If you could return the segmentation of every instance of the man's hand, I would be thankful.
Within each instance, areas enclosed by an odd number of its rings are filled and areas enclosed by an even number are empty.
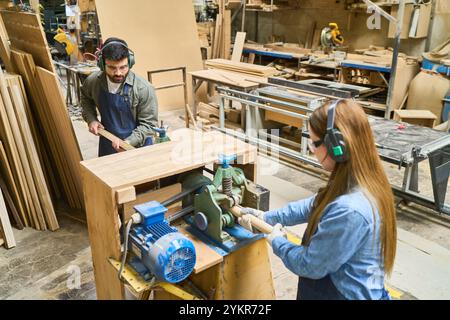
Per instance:
[[[250,208],[242,208],[242,210],[241,211],[243,215],[249,214],[254,216],[264,221],[264,218],[265,212],[256,209]]]
[[[278,237],[285,237],[286,239],[287,235],[286,232],[281,224],[276,224],[273,229],[272,233],[269,234],[267,240],[268,238],[269,243],[272,245],[273,240]]]
[[[99,129],[104,129],[103,125],[99,122],[98,121],[94,121],[89,124],[89,131],[93,134],[97,136],[99,135],[98,132]]]
[[[115,139],[112,143],[112,147],[119,153],[124,151],[124,150],[120,148],[120,146],[121,140],[119,139]]]

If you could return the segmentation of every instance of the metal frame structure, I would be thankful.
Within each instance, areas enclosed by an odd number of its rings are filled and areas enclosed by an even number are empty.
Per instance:
[[[185,118],[186,128],[190,128],[190,123],[189,119],[190,117],[189,112],[187,84],[187,72],[186,67],[176,67],[172,68],[168,68],[156,70],[152,70],[147,72],[148,81],[153,85],[153,75],[155,74],[164,73],[168,72],[181,71],[182,77],[182,82],[156,87],[155,86],[155,91],[161,90],[165,90],[174,88],[183,87],[184,98]],[[194,120],[194,127],[195,125],[195,118]]]
[[[260,139],[254,136],[252,130],[250,108],[257,108],[278,113],[303,120],[304,124],[303,130],[307,130],[307,124],[310,114],[316,109],[307,106],[303,106],[262,96],[258,96],[253,94],[222,87],[217,87],[220,96],[219,111],[219,126],[217,129],[225,133],[248,142],[255,143],[284,155],[319,168],[322,166],[312,158],[308,156],[307,145],[307,137],[303,135],[301,144],[302,148],[300,153],[288,148],[266,141]],[[225,110],[226,100],[241,103],[245,110],[246,118],[245,133],[229,130],[225,128]],[[306,115],[301,114],[287,110],[272,107],[271,104],[306,112]],[[267,134],[266,136],[272,140],[280,141],[280,137]]]
[[[406,0],[399,0],[398,3],[399,7],[398,14],[397,18],[389,14],[379,6],[370,0],[362,0],[367,6],[373,8],[376,12],[389,21],[396,24],[396,31],[395,35],[393,56],[391,66],[390,75],[387,98],[385,116],[386,119],[390,119],[393,110],[392,105],[395,82],[397,74],[398,56],[400,48],[402,28],[402,24],[404,17],[405,8]],[[239,10],[242,10],[242,22],[241,31],[244,32],[245,30],[245,18],[247,9],[246,8],[246,0],[242,0],[241,6],[236,13],[234,17],[236,17]],[[273,0],[271,2],[272,10],[268,12],[273,12]],[[256,36],[257,39],[257,33]]]
[[[399,0],[399,4],[398,17],[396,18],[389,14],[373,2],[369,0],[363,0],[367,5],[368,7],[372,7],[378,13],[389,21],[396,24],[395,42],[394,45],[393,57],[391,65],[391,70],[388,90],[388,94],[386,106],[385,118],[390,120],[391,116],[392,108],[391,103],[392,103],[396,77],[397,73],[398,60],[398,56],[400,48],[402,28],[403,18],[404,20],[405,4],[405,0]]]
[[[445,204],[445,199],[450,171],[450,134],[419,148],[413,148],[410,154],[403,155],[399,166],[405,166],[405,174],[402,188],[393,187],[395,193],[402,197],[434,209],[445,214],[450,215],[450,206]],[[418,163],[428,158],[430,165],[430,172],[432,180],[434,202],[419,193],[418,178]]]
[[[284,101],[222,87],[218,87],[220,98],[219,127],[213,127],[217,130],[240,139],[257,145],[283,155],[321,169],[320,163],[308,155],[307,144],[307,123],[314,108],[295,104]],[[450,171],[450,135],[445,135],[420,147],[415,147],[409,152],[402,154],[399,160],[386,155],[380,150],[380,157],[385,161],[397,164],[405,169],[403,184],[401,188],[392,185],[393,190],[399,197],[425,206],[450,216],[450,206],[445,204],[445,199]],[[302,139],[299,152],[254,136],[252,130],[250,108],[259,108],[304,120]],[[246,113],[246,127],[244,133],[225,128],[225,106],[227,101],[241,103]],[[419,194],[418,185],[418,163],[428,159],[430,163],[434,200]],[[306,115],[274,107],[272,105],[279,106],[306,112]],[[278,143],[282,138],[265,133],[265,138],[269,138]],[[379,118],[389,123],[394,120]],[[392,149],[387,146],[383,146],[384,149]]]

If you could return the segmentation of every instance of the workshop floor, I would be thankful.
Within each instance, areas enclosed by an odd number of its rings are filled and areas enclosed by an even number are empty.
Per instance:
[[[61,204],[57,209],[61,229],[56,232],[38,232],[30,229],[15,232],[17,247],[11,250],[0,249],[0,299],[96,299],[89,240],[86,225],[81,215],[68,210]],[[423,209],[401,207],[398,211],[398,247],[394,273],[387,282],[390,287],[398,292],[400,299],[450,299],[450,218],[440,217]],[[304,170],[283,165],[263,157],[259,157],[259,168],[277,168],[276,172],[265,176],[262,169],[257,181],[271,191],[271,209],[279,208],[291,201],[306,197],[314,193],[325,183],[322,178]],[[284,267],[280,259],[272,255],[273,275],[278,299],[296,299],[297,278]],[[97,150],[97,138],[88,133],[86,125],[77,119],[77,110],[71,110],[75,130],[80,144],[84,159],[96,158]],[[162,119],[174,130],[183,126],[183,122],[179,117],[183,112],[169,112],[161,115]],[[429,170],[425,165],[420,168],[421,193],[431,195],[431,185],[429,181]],[[400,186],[402,179],[402,172],[390,165],[385,165],[391,181]],[[299,236],[303,233],[305,226],[299,226],[293,229]],[[81,275],[81,282],[78,287],[75,279],[77,274]]]

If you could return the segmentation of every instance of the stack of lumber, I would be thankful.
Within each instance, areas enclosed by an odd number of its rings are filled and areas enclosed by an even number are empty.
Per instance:
[[[387,50],[385,51],[381,51],[377,52],[369,51],[364,52],[364,54],[356,54],[348,53],[346,58],[347,60],[358,61],[364,63],[371,64],[388,67],[391,67],[392,61],[392,52]],[[410,65],[417,64],[418,58],[416,57],[406,56],[405,54],[399,53],[398,64],[406,64]]]
[[[225,7],[225,0],[216,0],[219,7],[219,13],[217,14],[213,40],[212,47],[212,58],[220,58],[229,59],[231,54],[231,10],[227,10]]]
[[[12,229],[7,210],[3,195],[0,189],[0,247],[4,245],[7,249],[8,249],[12,248],[16,246],[15,240]]]
[[[229,60],[221,59],[214,59],[206,61],[206,66],[209,68],[226,70],[241,73],[259,77],[268,77],[273,76],[279,72],[275,68],[240,62],[234,62]]]
[[[36,147],[35,162],[43,166],[45,181],[40,180],[38,186],[37,193],[41,195],[43,187],[47,186],[51,191],[54,198],[64,198],[69,206],[74,209],[82,209],[84,204],[79,164],[82,160],[80,151],[63,96],[52,61],[49,48],[38,15],[31,13],[2,10],[1,15],[7,34],[2,34],[0,53],[8,71],[18,73],[22,78],[26,92],[23,96],[28,97],[28,101],[24,106],[30,128],[28,141],[33,141]],[[41,220],[37,211],[35,216],[30,205],[24,209],[39,223],[31,225],[41,230],[58,228],[56,221]],[[5,41],[5,37],[9,37],[10,45]],[[30,182],[29,192],[33,198]],[[11,144],[11,140],[7,139],[8,144]],[[32,203],[36,206],[36,200]]]
[[[301,56],[305,56],[310,55],[312,51],[313,50],[300,47],[298,44],[280,43],[267,43],[269,44],[264,44],[264,48],[270,49],[275,52],[297,54]]]
[[[20,219],[14,214],[17,225],[21,226],[32,227],[38,230],[45,230],[49,229],[53,231],[59,228],[52,202],[32,133],[35,129],[30,127],[27,114],[29,108],[21,78],[17,75],[5,75],[0,69],[0,92],[1,96],[0,105],[0,160],[2,171],[2,190],[11,200],[8,204],[12,212],[17,212]]]
[[[267,11],[276,10],[283,8],[289,7],[289,1],[285,1],[281,0],[277,1],[272,5],[270,0],[262,1],[264,0],[248,0],[248,2],[246,5],[247,8],[250,9]]]
[[[214,33],[215,23],[211,22],[204,22],[200,23],[197,23],[197,27],[198,35],[200,42],[200,47],[206,49],[206,57],[203,59],[211,59],[212,55],[212,45],[214,37]]]

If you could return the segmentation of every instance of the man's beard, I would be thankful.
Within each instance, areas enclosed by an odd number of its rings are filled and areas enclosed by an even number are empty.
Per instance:
[[[111,82],[116,83],[116,84],[123,83],[126,77],[127,76],[122,76],[120,77],[116,76],[110,77],[112,76],[107,75]]]

